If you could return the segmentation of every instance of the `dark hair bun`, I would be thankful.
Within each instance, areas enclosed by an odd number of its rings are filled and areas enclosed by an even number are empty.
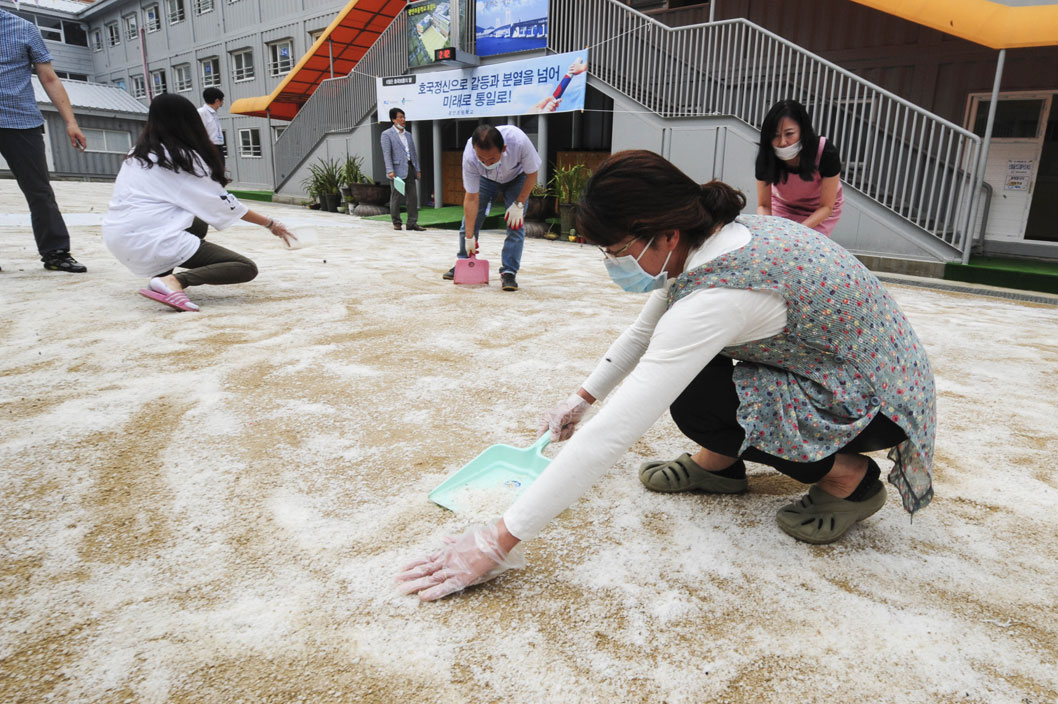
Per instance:
[[[715,221],[720,222],[726,225],[734,220],[746,206],[747,200],[742,192],[718,180],[714,180],[701,186],[701,197],[705,208],[713,217]]]

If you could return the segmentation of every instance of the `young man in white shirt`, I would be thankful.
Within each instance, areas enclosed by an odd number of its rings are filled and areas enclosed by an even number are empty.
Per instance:
[[[218,88],[210,87],[203,91],[204,104],[197,110],[200,116],[212,143],[216,146],[224,157],[224,138],[217,114],[224,102],[224,93]]]

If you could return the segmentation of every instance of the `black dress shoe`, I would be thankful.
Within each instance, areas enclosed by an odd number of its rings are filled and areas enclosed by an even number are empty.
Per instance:
[[[410,231],[426,231],[426,228],[423,227],[416,224],[417,225],[409,225],[406,229]]]
[[[401,229],[402,231],[402,225],[400,224],[394,224],[393,226],[394,230],[400,231]]]

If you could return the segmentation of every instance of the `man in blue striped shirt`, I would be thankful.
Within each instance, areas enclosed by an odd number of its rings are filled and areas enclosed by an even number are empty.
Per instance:
[[[86,146],[85,137],[78,126],[67,94],[51,63],[52,59],[37,28],[30,22],[0,9],[0,152],[16,179],[29,205],[33,231],[45,269],[70,272],[85,272],[86,268],[70,255],[70,238],[50,185],[45,153],[43,129],[44,120],[36,103],[30,75],[34,69],[42,86],[66,124],[66,131],[73,147],[84,150]]]

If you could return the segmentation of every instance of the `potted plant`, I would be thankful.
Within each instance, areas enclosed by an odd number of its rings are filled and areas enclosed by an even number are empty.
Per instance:
[[[560,235],[568,236],[574,225],[576,204],[579,200],[585,186],[592,175],[592,171],[585,164],[573,164],[568,166],[557,166],[554,170],[550,185],[552,190],[557,195],[560,221]]]
[[[548,237],[550,226],[546,219],[554,215],[554,198],[550,193],[549,189],[538,183],[532,189],[525,205],[524,221],[526,237]]]
[[[354,204],[358,202],[354,193],[353,186],[357,184],[371,183],[371,179],[362,171],[363,157],[359,156],[347,155],[346,159],[342,167],[343,180],[345,185],[342,188],[342,192],[345,202]]]
[[[321,201],[321,210],[326,210],[330,212],[336,212],[340,201],[340,189],[344,179],[340,162],[336,160],[319,158],[315,164],[310,164],[308,168],[310,174],[302,184]]]

